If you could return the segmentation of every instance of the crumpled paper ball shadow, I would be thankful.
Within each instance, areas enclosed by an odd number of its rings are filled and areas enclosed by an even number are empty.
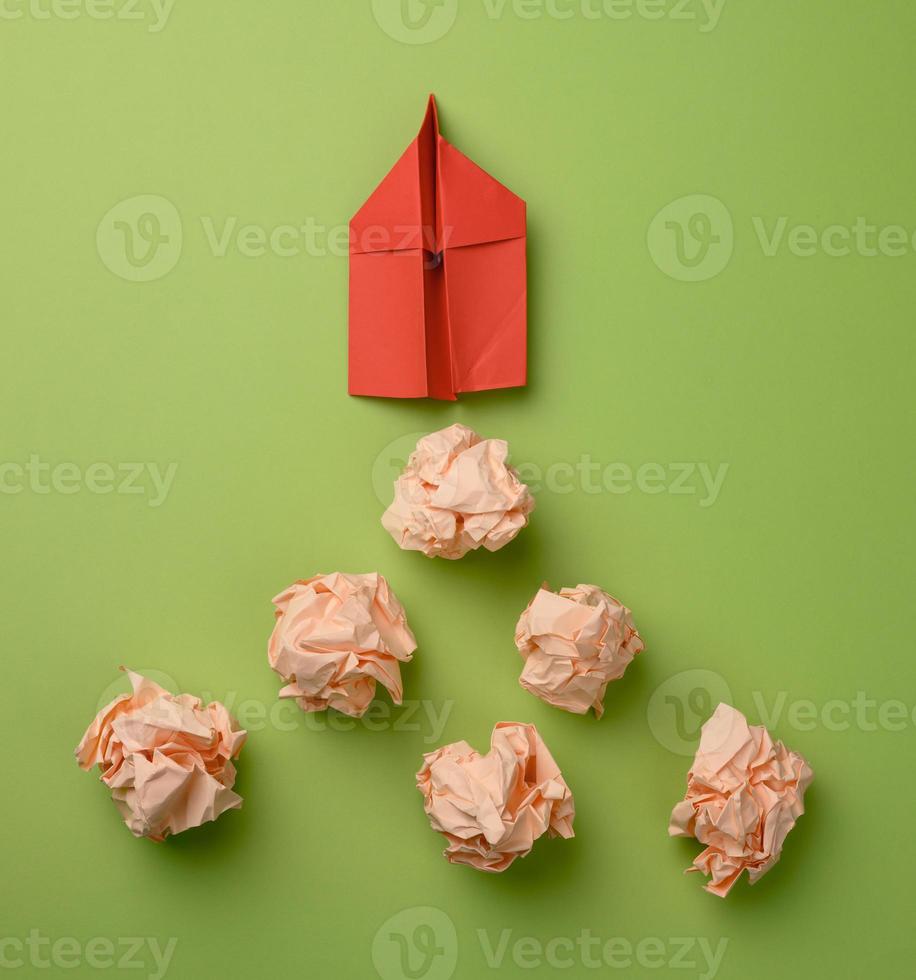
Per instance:
[[[268,662],[286,683],[279,697],[295,699],[304,712],[317,712],[332,708],[353,717],[362,717],[375,696],[377,682],[382,683],[397,706],[403,702],[403,691],[399,662],[409,662],[417,645],[406,619],[406,613],[385,578],[377,573],[358,575],[335,573],[298,581],[272,600],[276,608],[276,623],[268,645]]]
[[[620,678],[638,653],[644,650],[644,645],[637,631],[630,610],[595,585],[580,585],[575,588],[564,588],[555,594],[545,584],[519,618],[515,635],[516,645],[525,662],[519,681],[522,687],[547,703],[573,713],[585,715],[591,707],[599,719],[604,711],[603,699],[609,683]]]
[[[483,547],[492,552],[500,549],[512,541],[527,524],[534,507],[534,498],[513,467],[507,465],[508,444],[500,439],[484,439],[465,425],[456,424],[420,439],[403,472],[396,482],[394,500],[382,517],[382,524],[402,549],[420,551],[430,557],[460,559],[469,551]]]
[[[444,854],[450,863],[465,864],[487,872],[501,872],[530,852],[535,841],[545,833],[550,837],[573,838],[574,802],[572,793],[534,725],[505,722],[496,725],[491,736],[490,752],[482,756],[465,741],[454,742],[424,756],[424,763],[416,778],[431,826],[445,837],[447,844]]]
[[[242,798],[232,791],[237,772],[231,760],[238,758],[247,736],[219,701],[204,706],[199,699],[187,694],[173,695],[152,681],[127,669],[133,692],[117,697],[97,714],[74,753],[80,766],[87,771],[97,764],[101,771],[101,780],[110,788],[113,799],[132,834],[159,842],[169,836],[217,819],[225,810],[241,808]]]
[[[774,741],[764,726],[749,726],[742,712],[720,703],[712,717],[703,726],[699,748],[689,774],[686,798],[674,806],[668,835],[694,838],[707,846],[687,872],[701,872],[711,878],[704,889],[724,898],[746,869],[752,885],[778,861],[786,837],[804,811],[803,797],[814,776],[805,758]]]

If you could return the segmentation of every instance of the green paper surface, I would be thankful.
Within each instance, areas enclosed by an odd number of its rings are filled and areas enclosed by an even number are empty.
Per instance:
[[[376,3],[7,0],[0,18],[2,278],[0,425],[4,884],[0,901],[0,963],[13,975],[127,976],[415,978],[541,977],[894,978],[912,974],[913,760],[916,719],[913,410],[916,203],[913,196],[914,4],[728,0]],[[437,93],[445,137],[529,203],[530,387],[463,398],[455,405],[348,398],[346,224],[416,133],[429,92]],[[121,663],[184,691],[225,701],[252,732],[238,764],[243,809],[159,846],[130,836],[97,775],[80,772],[71,754],[88,722],[118,687]],[[406,608],[420,648],[403,672],[407,707],[393,710],[385,693],[361,725],[276,707],[280,682],[265,662],[274,595],[295,579],[333,570],[384,573]],[[723,902],[683,873],[701,845],[667,838],[667,815],[683,793],[702,714],[726,699],[810,761],[816,778],[780,863],[752,889],[743,879]],[[500,877],[446,864],[413,782],[424,751],[463,738],[483,751],[498,720],[535,722],[577,797],[576,839],[541,842]],[[538,493],[532,524],[505,550],[450,563],[400,551],[378,523],[393,481],[418,435],[459,421],[510,444],[513,461]],[[648,649],[608,692],[604,719],[566,715],[522,691],[513,634],[518,615],[543,582],[599,584],[631,607]]]

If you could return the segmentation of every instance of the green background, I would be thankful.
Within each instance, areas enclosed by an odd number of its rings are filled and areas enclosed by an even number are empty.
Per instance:
[[[432,905],[455,923],[460,979],[490,975],[476,930],[546,941],[557,937],[729,939],[719,978],[911,976],[914,661],[913,378],[916,255],[764,255],[752,222],[852,226],[857,219],[914,230],[912,2],[727,0],[718,23],[643,17],[491,18],[483,1],[462,0],[455,25],[433,44],[404,45],[381,29],[368,2],[178,2],[162,32],[131,20],[0,19],[2,233],[1,462],[179,464],[170,495],[156,508],[148,495],[20,491],[0,494],[4,799],[2,937],[177,937],[169,977],[373,977],[372,937],[400,909]],[[576,840],[543,842],[501,877],[446,864],[413,784],[429,731],[332,731],[284,711],[286,725],[256,724],[238,766],[244,809],[160,846],[131,838],[97,778],[79,771],[71,753],[121,663],[164,672],[188,692],[273,707],[280,683],[265,662],[273,595],[295,578],[332,570],[384,572],[406,607],[420,647],[404,674],[406,698],[454,703],[438,744],[464,738],[483,750],[497,720],[536,722],[576,795]],[[342,227],[417,132],[428,91],[438,94],[445,136],[529,202],[530,387],[442,404],[353,399],[346,395],[347,260],[320,247],[292,256],[214,255],[201,222]],[[682,794],[689,758],[667,749],[647,708],[653,691],[691,667],[721,676],[752,723],[764,722],[757,703],[903,701],[912,714],[898,726],[798,724],[783,711],[772,731],[811,761],[817,777],[781,862],[752,889],[742,879],[725,902],[702,892],[700,877],[681,875],[700,846],[666,838],[667,814]],[[391,443],[457,421],[510,441],[514,461],[547,469],[558,463],[728,463],[728,478],[712,507],[698,495],[540,490],[532,524],[506,550],[449,563],[399,551],[382,528],[374,484],[394,477]],[[544,579],[556,587],[594,581],[629,604],[649,649],[611,690],[602,722],[553,710],[520,689],[513,631],[518,614]],[[668,202],[697,193],[721,199],[734,219],[734,255],[719,276],[691,284],[664,274],[647,247],[647,228]],[[96,247],[97,226],[112,206],[139,193],[165,196],[180,212],[185,246],[174,270],[150,283],[113,275]],[[509,954],[496,976],[697,976],[703,969],[520,968]]]

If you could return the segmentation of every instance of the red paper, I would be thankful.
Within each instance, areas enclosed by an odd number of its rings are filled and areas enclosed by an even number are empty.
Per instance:
[[[458,393],[526,385],[527,333],[526,244],[526,203],[449,144],[440,134],[435,99],[432,95],[420,133],[350,223],[349,393],[353,395],[454,400]]]

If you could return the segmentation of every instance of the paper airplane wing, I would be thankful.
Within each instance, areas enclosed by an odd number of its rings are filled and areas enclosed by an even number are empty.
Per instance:
[[[521,386],[526,383],[527,313],[526,260],[526,205],[523,201],[443,139],[440,143],[440,209],[445,245],[444,267],[448,300],[453,386],[457,393]]]
[[[390,397],[426,397],[428,393],[426,359],[421,202],[419,188],[420,175],[418,141],[414,141],[351,222],[350,230],[349,389],[351,394]]]

